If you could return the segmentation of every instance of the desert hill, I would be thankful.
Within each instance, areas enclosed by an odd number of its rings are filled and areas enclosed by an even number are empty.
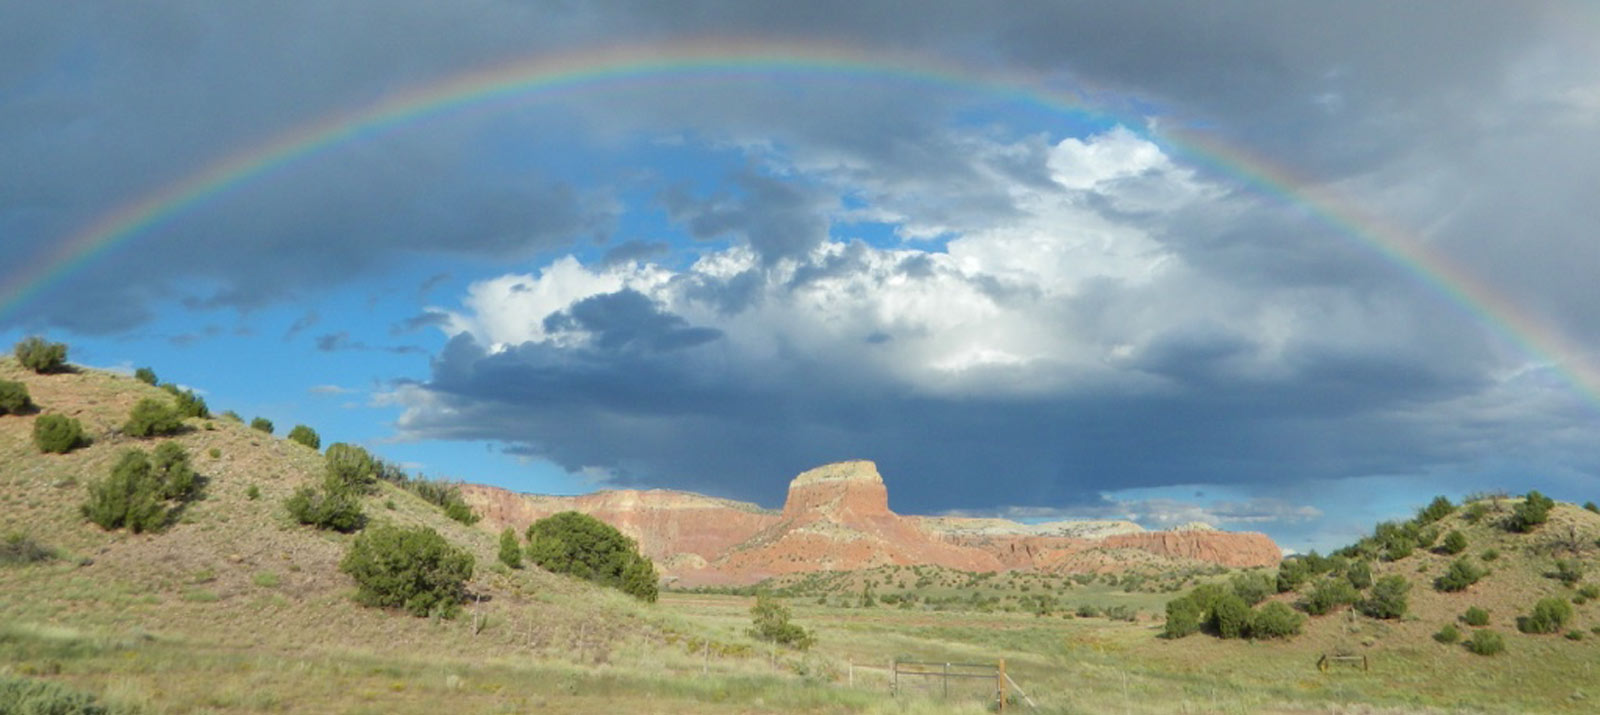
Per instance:
[[[931,565],[975,573],[1019,569],[1063,573],[1117,570],[1130,563],[1129,553],[1186,563],[1201,562],[1234,567],[1271,566],[1279,561],[1281,550],[1265,535],[1191,528],[1153,533],[1127,521],[1055,522],[1033,526],[1002,519],[902,516],[889,510],[887,488],[874,462],[859,460],[826,465],[801,473],[791,482],[783,508],[775,512],[751,504],[674,491],[610,491],[574,497],[524,495],[493,487],[463,485],[463,497],[494,527],[523,528],[534,520],[564,510],[577,510],[604,520],[634,538],[670,579],[681,585],[746,585],[790,573],[859,570],[891,565]]]
[[[87,369],[37,376],[6,356],[0,359],[0,380],[24,383],[37,410],[0,416],[0,537],[50,552],[53,558],[0,564],[0,672],[50,675],[61,668],[62,652],[129,664],[162,682],[159,695],[145,686],[122,700],[183,703],[206,710],[324,711],[325,703],[352,696],[337,689],[358,679],[308,666],[295,676],[296,663],[346,663],[368,658],[414,658],[422,671],[443,660],[553,659],[591,663],[617,658],[618,649],[646,658],[640,643],[695,631],[681,622],[665,623],[653,609],[615,591],[532,568],[511,571],[498,563],[496,534],[451,520],[434,504],[385,481],[361,501],[369,522],[431,527],[477,560],[463,613],[451,622],[412,617],[396,611],[360,606],[351,599],[355,584],[338,566],[354,536],[294,524],[283,504],[297,487],[320,482],[325,462],[318,451],[225,418],[188,418],[173,441],[185,447],[202,482],[200,498],[185,505],[168,527],[151,534],[102,530],[79,514],[89,483],[103,478],[125,449],[150,450],[167,438],[137,439],[120,433],[131,408],[142,398],[170,400],[168,393],[125,376]],[[66,454],[42,454],[32,441],[32,424],[46,413],[78,418],[92,442]],[[254,688],[214,689],[206,669],[260,668],[262,680],[274,676],[272,703],[258,702]],[[398,686],[360,696],[369,711],[398,712],[415,699]],[[67,672],[66,681],[102,693],[108,683]],[[487,694],[462,693],[466,711],[478,711]],[[232,664],[246,651],[253,666]]]

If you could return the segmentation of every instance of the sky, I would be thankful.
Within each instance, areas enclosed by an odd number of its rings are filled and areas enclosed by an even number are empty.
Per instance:
[[[816,2],[628,1],[51,2],[0,3],[0,342],[37,334],[69,343],[73,363],[118,370],[150,365],[163,380],[199,389],[214,410],[312,427],[430,476],[561,495],[610,488],[681,488],[778,507],[793,475],[830,460],[875,459],[899,513],[1131,519],[1153,529],[1194,521],[1269,534],[1288,550],[1331,549],[1440,495],[1537,489],[1569,502],[1600,499],[1600,200],[1600,12],[1592,2]]]

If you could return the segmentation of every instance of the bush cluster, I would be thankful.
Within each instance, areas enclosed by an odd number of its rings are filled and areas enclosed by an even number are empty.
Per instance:
[[[66,366],[67,348],[66,344],[49,342],[34,335],[19,342],[14,346],[14,355],[24,367],[38,374],[47,374],[62,370]]]
[[[1457,555],[1463,552],[1469,546],[1468,541],[1463,533],[1458,530],[1451,530],[1445,537],[1441,545],[1440,550],[1444,553],[1450,555]]]
[[[258,416],[253,418],[250,424],[251,428],[265,433],[271,435],[274,431],[274,424],[269,420],[263,417]]]
[[[424,500],[441,508],[448,517],[466,525],[473,525],[482,518],[471,510],[461,495],[458,486],[452,483],[411,476],[398,466],[377,459],[378,478],[391,483],[415,494]]]
[[[406,529],[384,524],[375,527],[357,536],[340,565],[340,570],[353,577],[358,584],[357,601],[369,606],[402,608],[413,615],[422,616],[437,612],[445,616],[453,615],[462,600],[465,582],[472,577],[475,561],[470,553],[452,545],[434,530],[423,527]]]
[[[65,454],[82,445],[86,442],[81,423],[77,419],[55,414],[46,414],[37,418],[33,424],[32,437],[37,448],[44,453]]]
[[[1525,533],[1530,532],[1548,520],[1548,514],[1554,505],[1554,501],[1535,490],[1530,490],[1522,502],[1516,505],[1511,516],[1506,520],[1506,527],[1513,532]]]
[[[1337,607],[1356,603],[1360,598],[1360,594],[1347,578],[1339,577],[1328,577],[1319,581],[1312,591],[1302,603],[1303,610],[1312,615],[1324,615]]]
[[[1446,592],[1457,592],[1462,591],[1474,584],[1486,574],[1485,570],[1473,564],[1466,558],[1459,558],[1452,562],[1446,572],[1434,580],[1433,585],[1437,591]]]
[[[1358,602],[1357,607],[1363,614],[1379,619],[1397,619],[1403,616],[1408,608],[1408,595],[1411,585],[1402,575],[1390,575],[1379,579],[1374,585],[1369,597]]]
[[[756,603],[751,607],[752,627],[749,632],[751,636],[759,640],[787,646],[800,650],[805,650],[815,644],[814,636],[798,625],[790,622],[790,610],[766,593],[757,594]]]
[[[370,492],[376,479],[377,461],[362,447],[341,443],[331,444],[324,456],[325,472],[321,487],[302,486],[284,502],[287,511],[300,523],[347,533],[361,529],[365,524],[365,517],[359,501],[360,495]]]
[[[498,557],[501,562],[512,569],[522,569],[522,548],[518,537],[514,529],[507,527],[501,532]]]
[[[51,549],[41,544],[32,538],[21,532],[9,532],[0,543],[0,565],[16,565],[36,563],[56,558],[56,553]]]
[[[160,383],[153,369],[149,367],[140,367],[135,370],[134,375],[135,379],[148,385],[155,386]]]
[[[189,463],[187,452],[175,442],[164,442],[156,449],[153,457],[141,450],[130,450],[123,453],[107,478],[92,483],[88,486],[89,498],[80,510],[86,518],[107,530],[126,528],[136,533],[158,530],[165,526],[172,512],[198,495],[199,480]]]
[[[0,415],[11,414],[22,414],[28,411],[32,406],[31,400],[25,385],[19,382],[0,380]]]
[[[304,425],[297,425],[288,433],[287,438],[291,441],[295,442],[318,451],[321,447],[320,437],[316,431],[308,426]],[[268,431],[270,433],[270,422]]]
[[[174,397],[174,408],[180,417],[191,417],[205,419],[210,417],[209,409],[204,399],[191,390],[184,390],[175,385],[169,383],[161,387]]]
[[[542,568],[557,573],[569,574],[605,586],[615,588],[648,602],[654,602],[658,595],[658,577],[652,562],[639,553],[634,541],[609,525],[585,514],[569,511],[538,520],[529,526],[526,533],[528,559]]]
[[[1446,624],[1437,632],[1432,636],[1436,641],[1445,644],[1452,644],[1458,642],[1460,638],[1460,631],[1452,624]]]
[[[1499,633],[1489,629],[1481,629],[1474,632],[1473,637],[1466,642],[1465,646],[1469,651],[1479,655],[1489,656],[1498,654],[1504,651],[1505,647],[1503,638]]]
[[[1253,611],[1246,600],[1234,592],[1215,584],[1202,584],[1186,595],[1169,601],[1166,607],[1167,619],[1161,636],[1168,638],[1181,638],[1203,630],[1222,638],[1285,638],[1299,633],[1306,618],[1280,602],[1271,602]]]
[[[132,409],[128,421],[121,427],[124,433],[134,437],[168,436],[178,433],[182,427],[182,417],[177,411],[157,399],[146,398],[139,401]]]
[[[1524,633],[1537,634],[1558,633],[1571,620],[1573,613],[1572,605],[1562,598],[1551,597],[1539,600],[1535,605],[1530,616],[1518,617],[1518,629]]]
[[[1575,559],[1558,559],[1555,563],[1555,570],[1548,575],[1569,587],[1575,586],[1583,579],[1583,570],[1582,563]]]
[[[1456,508],[1447,497],[1441,495],[1435,497],[1431,503],[1419,511],[1416,520],[1421,523],[1425,524],[1438,521],[1454,513]]]
[[[1462,617],[1462,621],[1470,626],[1479,627],[1486,626],[1489,621],[1489,614],[1487,610],[1476,606],[1467,608]]]

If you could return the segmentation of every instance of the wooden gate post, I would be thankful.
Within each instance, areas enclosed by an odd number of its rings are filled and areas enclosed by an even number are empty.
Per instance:
[[[1005,668],[1005,662],[1003,658],[998,660],[997,671],[997,688],[999,695],[998,713],[1005,713],[1008,696],[1006,682],[1007,678]]]

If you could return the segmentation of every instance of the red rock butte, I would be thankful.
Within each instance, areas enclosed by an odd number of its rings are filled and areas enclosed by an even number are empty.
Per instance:
[[[1282,558],[1280,548],[1262,533],[1222,532],[1202,525],[1187,525],[1171,531],[1148,531],[1128,521],[1064,521],[1030,525],[1003,519],[902,516],[889,510],[887,488],[873,461],[858,460],[822,465],[792,479],[782,511],[767,510],[752,504],[669,490],[617,490],[572,497],[520,494],[493,487],[462,484],[463,495],[489,528],[522,530],[535,520],[569,509],[588,514],[609,523],[636,541],[667,579],[682,585],[744,585],[782,574],[828,570],[847,571],[890,565],[934,565],[969,571],[1038,570],[1056,573],[1115,571],[1154,560],[1213,563],[1233,567],[1272,566]]]

